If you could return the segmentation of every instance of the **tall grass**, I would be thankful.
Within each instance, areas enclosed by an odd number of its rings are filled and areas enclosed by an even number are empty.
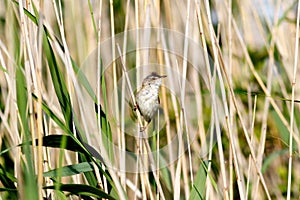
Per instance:
[[[295,199],[299,197],[300,172],[299,151],[300,146],[299,131],[299,70],[299,23],[300,7],[299,1],[231,1],[168,1],[15,1],[5,0],[0,2],[0,193],[1,199],[102,199]],[[167,75],[159,94],[161,107],[154,120],[145,128],[142,116],[134,110],[134,96],[144,78],[153,71]]]

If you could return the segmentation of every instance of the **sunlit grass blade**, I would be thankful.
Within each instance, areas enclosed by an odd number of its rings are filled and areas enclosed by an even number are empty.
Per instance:
[[[62,167],[61,172],[61,176],[70,176],[94,170],[93,166],[91,162],[83,162],[78,164],[70,165]],[[55,177],[58,169],[53,169],[55,170],[51,170],[46,172],[45,171],[43,175],[46,177]]]
[[[110,125],[108,120],[105,114],[107,110],[108,106],[107,105],[107,97],[106,93],[107,89],[106,88],[106,84],[104,74],[101,78],[102,93],[104,101],[104,112],[101,116],[101,111],[100,114],[101,122],[102,138],[103,146],[104,144],[106,151],[107,149],[107,154],[111,161],[113,160],[113,152],[111,144],[112,144],[112,134]],[[99,111],[98,113],[98,118],[99,116]]]
[[[44,46],[43,44],[45,54],[46,54],[48,66],[49,66],[49,70],[51,75],[52,81],[56,94],[57,97],[61,107],[61,110],[63,114],[67,127],[71,130],[73,130],[73,118],[71,102],[68,90],[63,77],[60,69],[56,60],[56,58],[49,40],[48,38],[44,36]]]
[[[27,91],[25,86],[26,84],[26,79],[24,75],[23,70],[19,65],[16,70],[16,81],[17,101],[18,109],[21,122],[21,128],[20,132],[23,136],[23,142],[29,142],[31,139],[31,133],[28,122],[29,114],[28,116],[28,111],[27,102],[28,104]],[[29,144],[23,146],[23,151],[25,155],[25,160],[21,160],[21,166],[24,171],[25,191],[27,191],[23,194],[29,199],[38,199],[38,191],[37,184],[35,178],[36,176],[34,168],[33,158],[33,154]]]
[[[93,148],[89,145],[83,142],[84,141],[79,141],[59,118],[48,106],[45,102],[42,102],[42,107],[44,112],[58,125],[61,129],[65,131],[66,134],[71,138],[67,139],[74,142],[74,145],[75,146],[76,144],[77,149],[81,149],[81,152],[84,153],[88,152],[92,154],[95,158],[100,159],[102,162],[102,158],[98,152]],[[44,139],[47,144],[48,144],[48,137],[51,137],[51,139],[49,139],[50,143],[58,142],[54,147],[59,147],[61,138],[61,136],[51,135],[49,136],[45,136]],[[67,142],[67,149],[69,145],[69,144],[73,144],[73,143],[69,142]],[[33,98],[37,100],[37,98],[33,93]]]
[[[195,179],[194,185],[192,187],[191,193],[189,198],[190,200],[199,199],[205,199],[205,188],[207,176],[206,168],[208,167],[206,165],[203,161],[202,164],[198,169]]]
[[[88,80],[82,71],[78,66],[75,61],[71,58],[73,69],[75,73],[77,76],[79,82],[85,89],[90,96],[93,100],[96,103],[94,104],[98,104],[96,95],[93,90]]]

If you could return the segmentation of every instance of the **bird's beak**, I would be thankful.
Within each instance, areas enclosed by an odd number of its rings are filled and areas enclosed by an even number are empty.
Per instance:
[[[161,75],[160,78],[164,78],[168,76],[166,75]]]

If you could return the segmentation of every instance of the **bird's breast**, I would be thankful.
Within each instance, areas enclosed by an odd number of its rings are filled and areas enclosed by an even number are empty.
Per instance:
[[[158,95],[158,90],[156,91],[152,90],[154,89],[149,90],[144,88],[137,93],[136,100],[139,109],[141,113],[146,121],[150,121],[153,117],[153,116],[156,112],[159,106]]]

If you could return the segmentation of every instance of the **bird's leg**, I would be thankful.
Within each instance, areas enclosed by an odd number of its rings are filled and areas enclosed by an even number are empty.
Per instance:
[[[140,127],[140,132],[144,132],[147,128],[150,123],[150,121],[148,122],[144,120],[144,124],[141,124],[144,126]]]
[[[142,125],[140,128],[140,132],[144,132],[149,124],[151,122],[148,122],[144,120],[142,120],[146,123],[140,125]],[[139,109],[138,104],[134,104],[133,109],[135,111],[137,111],[138,110],[141,116],[143,116]]]

